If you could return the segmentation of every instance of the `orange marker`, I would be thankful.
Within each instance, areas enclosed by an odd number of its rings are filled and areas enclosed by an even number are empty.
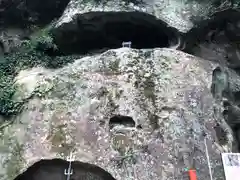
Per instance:
[[[196,170],[192,169],[189,169],[188,172],[189,176],[189,180],[197,180]]]

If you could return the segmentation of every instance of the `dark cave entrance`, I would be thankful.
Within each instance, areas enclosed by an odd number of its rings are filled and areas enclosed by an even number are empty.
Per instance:
[[[127,41],[132,41],[132,48],[140,49],[162,47],[168,47],[177,44],[178,35],[178,31],[175,29],[170,27],[164,22],[151,15],[145,13],[139,12],[90,12],[84,14],[76,15],[71,22],[62,24],[61,26],[54,29],[52,33],[54,40],[60,51],[66,54],[82,54],[97,50],[118,48],[122,47],[122,42]]]
[[[67,179],[67,175],[64,174],[65,170],[67,171],[69,166],[69,162],[65,160],[61,159],[44,159],[34,163],[34,164],[29,167],[22,173],[17,176],[14,180],[28,180],[32,179],[37,180],[54,180]],[[89,163],[86,163],[78,161],[72,161],[72,165],[71,167],[72,171],[72,175],[70,177],[71,180],[77,180],[81,179],[90,180],[116,180],[112,175],[100,167]]]
[[[240,22],[239,20],[240,14],[239,10],[235,9],[225,9],[227,10],[220,11],[213,14],[206,19],[201,19],[200,21],[196,22],[194,27],[190,31],[185,34],[183,38],[185,42],[184,43],[184,47],[182,47],[182,50],[187,53],[200,57],[204,59],[220,63],[225,65],[239,73],[240,73],[240,58],[239,54],[240,50]]]
[[[128,116],[118,115],[114,115],[116,116],[111,117],[109,121],[109,126],[111,130],[114,126],[121,125],[128,127],[135,127],[135,122],[132,117]]]

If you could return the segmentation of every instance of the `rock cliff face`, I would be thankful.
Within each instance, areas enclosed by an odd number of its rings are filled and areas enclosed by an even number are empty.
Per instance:
[[[117,12],[121,11],[128,12],[136,11],[146,13],[154,16],[159,19],[164,21],[171,26],[177,29],[181,32],[188,32],[194,25],[198,24],[200,20],[208,18],[210,14],[219,11],[229,8],[237,8],[239,4],[238,0],[234,1],[210,0],[211,1],[188,0],[184,1],[172,0],[119,0],[112,1],[106,0],[97,1],[99,0],[71,0],[64,12],[62,16],[58,21],[57,26],[63,23],[71,21],[75,14],[83,14],[89,12],[101,11],[104,12],[113,11]]]
[[[0,21],[5,29],[0,32],[10,31],[10,26],[15,25],[19,28],[35,25],[46,25],[55,18],[60,18],[51,24],[50,31],[42,36],[40,50],[32,47],[30,43],[19,38],[12,40],[2,34],[0,41],[0,49],[5,53],[8,48],[6,41],[14,44],[29,43],[30,52],[15,55],[10,67],[4,56],[0,58],[0,83],[12,71],[17,75],[12,82],[17,88],[6,102],[14,100],[25,103],[22,111],[9,119],[0,116],[0,180],[12,180],[29,167],[41,159],[65,158],[72,151],[76,160],[91,163],[103,168],[118,180],[132,179],[143,180],[172,180],[185,178],[185,169],[194,166],[198,171],[198,180],[209,179],[204,140],[206,138],[214,180],[224,179],[221,157],[222,152],[239,151],[240,137],[239,117],[240,113],[239,48],[237,43],[239,26],[238,16],[239,12],[233,9],[220,12],[211,16],[212,12],[230,7],[237,8],[237,2],[224,4],[220,1],[188,1],[170,0],[134,1],[124,0],[118,1],[96,0],[46,1],[0,1]],[[58,69],[44,68],[40,62],[45,61],[53,67],[58,65],[57,57],[63,65],[65,60],[70,63]],[[132,41],[132,48],[121,48],[122,41]],[[73,61],[67,61],[68,55],[81,54],[82,58],[77,58]],[[0,84],[0,98],[7,92]],[[48,49],[50,53],[40,54],[40,52]],[[26,69],[29,57],[31,67]],[[25,34],[21,31],[13,34]],[[40,63],[31,62],[33,59]],[[52,50],[58,52],[50,54]],[[4,84],[10,84],[7,80]]]
[[[221,113],[215,113],[216,104],[210,90],[212,79],[212,71],[218,65],[197,58],[178,51],[167,49],[139,50],[123,48],[114,50],[110,50],[100,55],[84,57],[65,67],[54,71],[38,68],[33,69],[20,73],[15,82],[22,85],[17,98],[25,98],[35,92],[33,97],[26,106],[25,110],[15,119],[15,123],[5,128],[1,134],[1,156],[5,166],[2,170],[3,179],[14,178],[16,172],[21,172],[30,165],[42,158],[64,157],[73,151],[77,160],[90,162],[102,167],[113,175],[117,179],[127,179],[131,178],[141,180],[154,179],[175,179],[184,176],[184,168],[194,165],[198,170],[200,179],[209,178],[206,159],[203,134],[206,133],[207,142],[215,178],[220,180],[224,178],[220,152],[229,151],[234,143],[230,128],[223,120]],[[219,123],[220,134],[213,128]],[[120,114],[117,120],[110,120]]]

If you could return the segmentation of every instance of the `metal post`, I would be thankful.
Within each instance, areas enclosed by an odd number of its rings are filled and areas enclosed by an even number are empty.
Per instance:
[[[212,176],[212,172],[211,168],[209,155],[206,141],[207,138],[205,136],[204,141],[206,154],[208,165],[210,177],[210,180],[213,180]]]
[[[72,161],[74,161],[72,154],[72,151],[69,156],[68,158],[67,156],[67,161],[69,161],[69,165],[67,170],[66,168],[64,171],[64,173],[67,177],[67,180],[70,180],[70,177],[73,173],[73,168],[72,170],[71,165]]]

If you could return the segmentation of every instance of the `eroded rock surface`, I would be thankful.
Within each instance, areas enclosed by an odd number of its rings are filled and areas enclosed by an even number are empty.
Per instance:
[[[168,49],[140,50],[123,48],[108,51],[99,55],[84,57],[65,67],[57,70],[45,70],[41,68],[30,69],[16,78],[16,83],[22,84],[16,98],[27,98],[30,94],[34,94],[22,113],[14,120],[14,124],[8,126],[1,130],[0,154],[2,163],[0,180],[8,180],[12,179],[29,166],[42,158],[53,158],[58,157],[65,158],[72,150],[77,160],[96,164],[109,172],[118,180],[128,179],[149,180],[158,180],[160,176],[162,180],[177,179],[184,176],[184,169],[194,164],[198,171],[198,180],[209,179],[204,143],[204,134],[206,134],[208,148],[212,165],[214,179],[224,179],[223,169],[221,163],[221,152],[232,151],[233,138],[231,130],[224,120],[220,112],[214,110],[221,105],[216,103],[211,93],[212,73],[217,64],[197,58],[179,51]],[[110,129],[109,124],[110,119],[117,115],[132,117],[126,121],[120,120],[114,122],[125,122]],[[216,124],[220,124],[220,134],[214,130]],[[34,85],[29,79],[34,79]],[[23,79],[26,73],[28,78]]]
[[[57,26],[63,23],[71,21],[75,14],[81,14],[89,12],[101,11],[104,12],[113,11],[117,12],[121,11],[128,12],[136,11],[150,14],[166,22],[166,23],[182,32],[186,32],[190,30],[193,26],[201,20],[207,18],[211,14],[215,12],[223,9],[232,8],[237,8],[239,4],[237,2],[217,0],[204,1],[194,0],[187,0],[183,1],[173,0],[151,0],[153,1],[145,0],[124,0],[120,1],[116,0],[112,1],[106,0],[99,1],[91,0],[88,1],[84,0],[71,0],[64,12],[62,17],[58,21]]]

